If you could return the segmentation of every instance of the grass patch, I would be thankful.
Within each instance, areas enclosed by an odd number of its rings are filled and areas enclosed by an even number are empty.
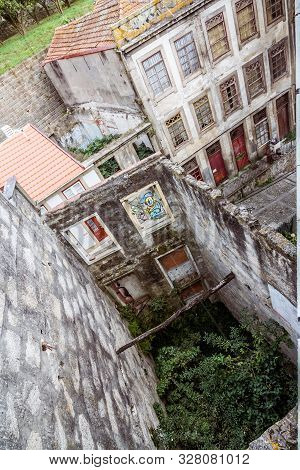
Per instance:
[[[34,24],[28,28],[25,36],[17,34],[7,39],[0,47],[0,75],[15,67],[28,58],[38,53],[47,47],[51,43],[55,28],[67,24],[72,20],[81,16],[82,16],[92,10],[93,4],[93,0],[75,0],[72,4],[70,8],[64,8],[63,14],[55,13],[49,17],[42,19],[39,24]]]

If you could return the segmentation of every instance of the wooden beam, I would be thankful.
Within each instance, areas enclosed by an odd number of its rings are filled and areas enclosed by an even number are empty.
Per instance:
[[[149,330],[135,338],[130,342],[123,346],[119,348],[116,352],[118,355],[134,345],[144,340],[150,336],[164,329],[185,312],[189,310],[196,305],[201,302],[208,299],[212,295],[221,289],[233,279],[235,278],[235,275],[231,272],[217,285],[209,289],[206,293],[198,295],[186,303],[183,307],[178,310],[163,322],[155,327]]]

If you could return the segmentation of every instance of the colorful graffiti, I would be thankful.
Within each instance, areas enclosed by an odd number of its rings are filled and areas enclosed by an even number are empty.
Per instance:
[[[138,194],[136,198],[130,202],[130,207],[133,214],[141,224],[149,220],[157,220],[162,218],[166,216],[167,214],[160,196],[153,186],[152,187]]]

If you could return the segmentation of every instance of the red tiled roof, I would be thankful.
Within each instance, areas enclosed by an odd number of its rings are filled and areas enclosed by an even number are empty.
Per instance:
[[[149,3],[149,0],[99,0],[96,4],[93,11],[80,18],[73,21],[66,25],[56,29],[44,63],[50,62],[59,59],[67,58],[85,55],[114,48],[115,44],[111,26],[122,18],[127,16],[144,5]]]
[[[0,144],[0,188],[2,188],[9,177],[16,176],[17,181],[20,185],[34,201],[38,202],[50,195],[62,186],[83,172],[84,168],[72,157],[55,143],[30,124],[28,124],[19,132],[8,138]]]

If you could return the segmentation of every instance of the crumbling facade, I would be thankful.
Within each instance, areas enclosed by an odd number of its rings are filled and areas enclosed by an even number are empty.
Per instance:
[[[256,315],[263,320],[273,319],[287,330],[296,344],[299,327],[297,321],[295,276],[296,248],[282,235],[273,229],[262,225],[246,210],[230,203],[221,196],[221,192],[184,174],[184,170],[155,154],[129,170],[122,172],[70,202],[46,215],[46,221],[64,243],[90,266],[90,270],[100,286],[105,287],[114,299],[121,304],[131,303],[137,307],[151,297],[176,288],[184,301],[216,283],[231,271],[235,274],[235,280],[222,290],[219,297],[238,319],[244,310],[250,315]]]
[[[130,338],[129,334],[113,304],[99,289],[85,267],[72,256],[68,254],[49,228],[43,225],[33,205],[18,188],[9,201],[0,193],[0,231],[1,235],[0,254],[1,263],[0,284],[0,410],[0,449],[153,449],[150,431],[158,422],[152,406],[156,400],[156,380],[150,364],[134,348],[120,358],[114,351]]]
[[[270,141],[281,142],[295,126],[294,59],[293,3],[282,0],[199,1],[195,0],[161,2],[151,2],[128,18],[124,18],[112,27],[118,47],[148,116],[153,124],[165,152],[171,155],[173,160],[183,165],[186,171],[198,179],[217,186],[237,174],[258,158],[266,154]]]

